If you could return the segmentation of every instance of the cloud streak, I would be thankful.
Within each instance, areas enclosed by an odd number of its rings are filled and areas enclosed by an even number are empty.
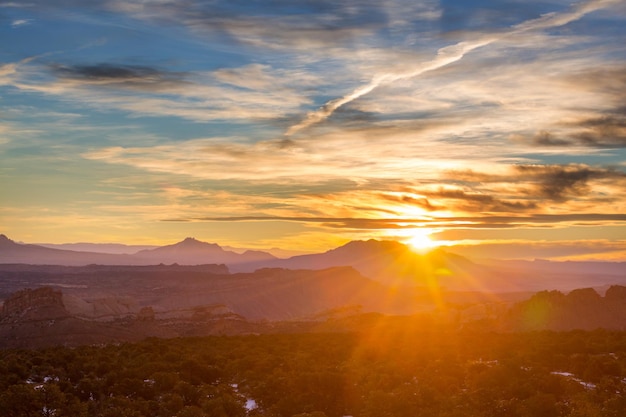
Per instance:
[[[597,224],[609,224],[626,223],[626,214],[580,213],[582,214],[542,214],[511,216],[470,216],[448,217],[400,218],[366,218],[350,217],[346,218],[332,217],[282,216],[249,216],[227,217],[201,217],[172,219],[174,218],[162,219],[164,221],[178,221],[185,222],[189,221],[204,222],[248,222],[281,221],[303,223],[322,223],[325,227],[338,228],[380,230],[409,229],[420,227],[433,227],[451,229],[474,229],[535,227],[549,225],[554,228],[564,223]]]
[[[618,0],[591,0],[574,6],[570,12],[558,14],[550,13],[514,26],[506,33],[482,35],[471,41],[463,41],[456,44],[444,47],[439,49],[435,58],[423,64],[412,70],[404,72],[393,72],[377,75],[367,84],[357,88],[347,95],[329,101],[320,108],[307,114],[301,122],[290,127],[286,132],[285,136],[291,136],[302,130],[325,120],[341,107],[371,92],[376,89],[402,80],[414,78],[424,74],[441,68],[461,60],[465,55],[474,50],[488,45],[504,38],[514,36],[523,32],[553,28],[565,25],[581,18],[587,14],[616,3]]]

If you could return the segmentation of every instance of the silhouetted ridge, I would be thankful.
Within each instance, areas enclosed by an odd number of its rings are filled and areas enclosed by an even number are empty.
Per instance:
[[[6,235],[2,234],[0,234],[0,248],[7,247],[11,247],[17,245],[13,240],[9,239]]]
[[[265,261],[270,261],[276,259],[274,256],[268,253],[259,251],[247,251],[242,254],[226,250],[217,244],[204,242],[198,240],[192,237],[188,237],[182,241],[171,245],[164,246],[157,248],[140,251],[135,254],[136,258],[147,261],[158,262],[194,265],[212,263],[226,264],[230,267],[234,265]]]
[[[205,248],[209,247],[223,250],[218,244],[205,242],[200,241],[192,237],[187,237],[182,241],[173,245],[169,245],[170,247],[174,247],[197,248]]]

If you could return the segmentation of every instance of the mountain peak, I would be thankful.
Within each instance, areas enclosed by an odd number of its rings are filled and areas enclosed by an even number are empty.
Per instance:
[[[5,235],[3,234],[0,234],[0,247],[3,246],[12,246],[17,244],[12,240],[10,239]]]
[[[170,246],[180,247],[193,248],[201,248],[199,247],[205,248],[210,247],[215,248],[219,248],[219,245],[218,245],[214,243],[209,243],[198,240],[193,237],[187,237],[182,241]]]

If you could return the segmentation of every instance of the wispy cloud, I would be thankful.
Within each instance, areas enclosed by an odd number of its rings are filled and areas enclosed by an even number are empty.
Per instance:
[[[36,4],[33,3],[23,2],[4,2],[0,3],[0,8],[27,8],[32,7]]]
[[[541,226],[558,227],[562,224],[612,224],[626,222],[626,215],[619,214],[586,213],[584,214],[570,214],[556,215],[550,214],[507,216],[480,216],[405,218],[365,218],[351,217],[347,218],[329,217],[314,217],[300,216],[296,217],[280,216],[205,217],[173,219],[166,219],[170,221],[230,222],[269,221],[284,221],[302,223],[320,223],[326,227],[335,228],[379,230],[410,229],[418,227],[432,227],[450,229],[480,229],[536,227]]]
[[[153,67],[133,65],[120,65],[103,63],[94,65],[77,65],[71,66],[56,64],[50,66],[55,75],[60,79],[73,81],[87,85],[96,85],[116,88],[154,91],[171,90],[185,83],[185,74],[163,71]]]
[[[30,24],[32,21],[32,19],[15,19],[17,20],[13,20],[11,24],[11,27],[16,28]]]
[[[297,124],[292,126],[286,131],[286,135],[290,136],[301,130],[326,119],[342,106],[365,95],[382,86],[403,80],[417,77],[426,73],[446,66],[462,59],[467,53],[490,44],[504,38],[514,36],[524,32],[552,28],[565,25],[580,18],[589,13],[617,2],[614,0],[591,0],[574,6],[571,11],[563,13],[553,13],[547,14],[537,19],[533,19],[514,26],[507,32],[498,34],[494,33],[478,36],[471,40],[444,47],[439,49],[435,58],[420,65],[412,70],[398,73],[394,72],[384,73],[377,75],[367,84],[359,87],[347,95],[329,101],[318,110],[308,113],[304,120]]]
[[[283,70],[274,71],[268,66],[243,67],[231,72],[220,70],[214,72],[190,73],[163,70],[152,66],[103,63],[83,65],[65,65],[57,63],[39,65],[32,63],[38,57],[32,57],[16,63],[8,63],[0,67],[0,83],[22,90],[63,97],[97,108],[126,110],[138,115],[159,116],[174,116],[195,121],[205,121],[225,119],[251,120],[258,119],[275,119],[286,116],[309,100],[294,88],[292,84],[315,84],[313,76]],[[251,71],[260,78],[254,83],[242,80],[253,75]]]

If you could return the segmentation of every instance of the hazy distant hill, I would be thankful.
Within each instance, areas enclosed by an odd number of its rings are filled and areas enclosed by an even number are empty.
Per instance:
[[[440,248],[425,254],[414,253],[407,245],[393,241],[367,240],[369,241],[353,241],[343,246],[323,253],[298,256],[268,262],[244,265],[245,269],[262,266],[295,269],[319,269],[337,266],[351,266],[365,276],[389,286],[440,288],[452,291],[492,292],[503,293],[549,290],[569,291],[578,288],[587,287],[604,288],[616,284],[626,284],[626,263],[597,262],[503,261],[493,262],[487,265],[475,263],[468,259]],[[230,270],[239,271],[240,266],[235,266]]]
[[[17,263],[47,265],[77,265],[100,264],[111,264],[126,265],[134,263],[130,255],[121,255],[90,252],[81,252],[49,248],[41,246],[28,244],[19,244],[14,242],[4,235],[0,235],[0,263],[7,264],[13,264]]]
[[[240,254],[222,249],[219,245],[202,242],[192,238],[188,238],[181,242],[171,245],[150,249],[142,250],[134,254],[114,254],[55,249],[37,245],[23,244],[16,243],[4,235],[0,235],[0,263],[9,264],[22,263],[40,265],[57,265],[80,266],[92,264],[109,265],[140,265],[171,264],[175,263],[185,265],[222,264],[245,264],[253,262],[270,261],[278,259],[269,253],[258,251],[246,251]]]
[[[133,254],[141,250],[153,249],[159,247],[154,245],[129,245],[110,243],[90,243],[83,242],[79,243],[70,243],[60,244],[38,243],[36,245],[54,249],[67,250],[73,251],[102,253],[113,254]]]
[[[293,269],[321,269],[339,266],[351,266],[362,274],[387,285],[398,286],[426,286],[431,284],[433,279],[477,267],[472,262],[462,257],[448,253],[440,249],[426,254],[417,254],[406,245],[395,241],[379,241],[374,239],[366,241],[353,241],[335,249],[319,254],[302,255],[263,263],[264,267],[277,267]],[[259,265],[251,264],[246,267],[250,268]]]
[[[215,263],[231,265],[270,261],[278,258],[266,252],[248,250],[241,254],[234,252],[225,250],[217,244],[202,242],[192,238],[188,238],[176,244],[164,246],[153,249],[139,251],[132,256],[137,262],[156,263],[205,264]]]

